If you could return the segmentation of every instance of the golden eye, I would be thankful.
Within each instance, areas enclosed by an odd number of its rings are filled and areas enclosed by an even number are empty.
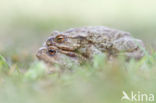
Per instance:
[[[65,36],[63,35],[60,35],[56,36],[56,42],[61,43],[63,43],[65,40]]]
[[[48,53],[51,55],[49,56],[54,56],[56,54],[56,50],[50,49],[49,48]]]

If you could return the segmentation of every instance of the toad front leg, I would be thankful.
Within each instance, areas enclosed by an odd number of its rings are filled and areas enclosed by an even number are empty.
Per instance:
[[[84,56],[89,59],[93,59],[94,56],[100,54],[101,54],[103,53],[92,44],[88,44],[90,45],[85,45],[85,46],[80,48],[78,51],[80,53]]]

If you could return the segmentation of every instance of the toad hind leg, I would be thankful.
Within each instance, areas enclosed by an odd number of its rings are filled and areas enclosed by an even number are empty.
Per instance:
[[[125,37],[123,38],[121,38],[113,42],[113,49],[116,49],[118,53],[119,52],[123,52],[120,54],[122,54],[127,57],[130,58],[140,59],[140,58],[144,56],[144,52],[143,48],[144,50],[144,45],[142,41],[137,39],[126,37],[128,38]]]

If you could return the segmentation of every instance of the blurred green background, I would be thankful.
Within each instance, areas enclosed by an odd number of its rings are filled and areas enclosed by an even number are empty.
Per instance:
[[[126,31],[131,32],[133,36],[143,40],[149,52],[156,49],[156,42],[155,38],[156,32],[156,0],[0,0],[0,54],[4,56],[11,67],[8,75],[0,72],[0,103],[52,103],[53,100],[57,103],[63,102],[64,103],[121,103],[120,99],[122,95],[122,91],[126,90],[130,93],[133,89],[135,92],[140,91],[144,93],[152,93],[156,94],[155,88],[156,58],[156,52],[150,57],[146,57],[142,60],[138,62],[133,61],[124,64],[122,60],[112,65],[103,63],[104,59],[102,58],[97,58],[91,66],[87,64],[81,67],[75,67],[77,72],[71,73],[59,74],[45,75],[43,70],[44,66],[42,63],[36,63],[35,53],[42,45],[42,44],[47,38],[52,30],[58,30],[62,31],[66,29],[75,27],[101,25]],[[0,62],[1,62],[0,68],[8,68],[3,58]],[[29,70],[25,73],[17,72],[19,68],[21,71],[23,68]],[[140,68],[146,69],[140,72]]]

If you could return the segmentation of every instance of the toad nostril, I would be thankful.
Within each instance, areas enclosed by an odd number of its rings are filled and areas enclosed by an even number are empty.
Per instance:
[[[47,40],[46,43],[47,46],[52,46],[53,45],[53,41],[52,43],[53,39],[51,38]]]
[[[51,46],[52,43],[48,40],[46,43],[47,46]]]

